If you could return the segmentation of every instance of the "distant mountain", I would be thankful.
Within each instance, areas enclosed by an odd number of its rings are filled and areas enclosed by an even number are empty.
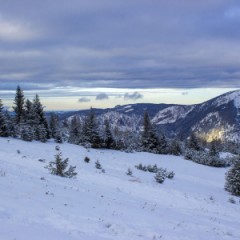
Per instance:
[[[210,100],[200,104],[190,105],[164,104],[132,104],[113,107],[115,108],[101,109],[94,109],[95,113],[98,117],[99,125],[103,124],[105,118],[109,119],[112,127],[118,126],[121,130],[140,131],[142,124],[142,120],[144,111],[148,112],[152,122],[159,131],[163,131],[168,137],[180,136],[184,138],[188,137],[193,131],[208,141],[210,141],[216,138],[218,139],[236,141],[240,141],[240,90],[229,92]],[[80,116],[81,118],[85,116],[89,113],[89,110],[80,110],[82,111],[60,113],[61,119],[66,119],[74,115]]]
[[[230,92],[210,100],[201,104],[186,106],[177,106],[169,107],[163,110],[159,111],[157,115],[153,118],[153,122],[158,125],[164,128],[167,133],[171,135],[174,134],[180,134],[186,137],[192,132],[195,132],[199,135],[210,141],[216,138],[225,140],[240,140],[240,91]]]

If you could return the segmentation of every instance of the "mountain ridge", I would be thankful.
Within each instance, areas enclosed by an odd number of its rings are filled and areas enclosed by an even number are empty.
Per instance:
[[[189,105],[177,104],[168,104],[160,103],[162,104],[140,103],[123,105],[119,105],[112,108],[100,109],[94,108],[92,109],[95,113],[97,117],[99,125],[101,126],[106,118],[110,121],[113,129],[116,126],[125,130],[132,131],[140,131],[142,124],[142,120],[144,112],[147,111],[153,124],[155,125],[157,130],[165,133],[169,137],[173,137],[180,136],[186,139],[192,132],[196,133],[207,141],[211,141],[215,139],[219,139],[225,141],[240,141],[240,90],[236,90],[234,91],[228,92],[202,103]],[[65,113],[60,116],[62,120],[67,119],[72,116],[79,116],[83,117],[89,114],[89,110],[80,110]]]

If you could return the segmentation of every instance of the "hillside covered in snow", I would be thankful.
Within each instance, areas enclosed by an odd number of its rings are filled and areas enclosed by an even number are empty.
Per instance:
[[[108,109],[93,109],[98,118],[98,125],[103,126],[105,119],[108,119],[113,129],[117,126],[120,130],[126,130],[135,132],[141,130],[143,122],[143,116],[145,111],[147,111],[153,123],[158,131],[164,132],[167,137],[174,138],[179,135],[185,139],[194,133],[208,142],[210,142],[216,139],[226,142],[233,141],[240,142],[239,131],[240,133],[240,90],[229,92],[199,104],[189,105],[165,104],[135,104],[119,106]],[[78,116],[81,118],[89,114],[89,110],[81,110],[79,111],[60,114],[61,119],[67,119],[72,116]]]
[[[7,240],[41,240],[55,239],[62,240],[108,240],[112,239],[127,240],[163,239],[168,240],[198,240],[209,239],[213,240],[230,239],[240,239],[239,199],[224,191],[224,179],[227,168],[216,168],[200,165],[176,156],[145,153],[126,153],[112,150],[88,149],[75,145],[65,143],[59,145],[63,158],[69,158],[69,164],[76,166],[77,177],[72,179],[51,175],[46,167],[56,154],[56,143],[26,142],[11,138],[0,138],[0,240]],[[153,173],[140,171],[134,166],[141,163],[144,165],[155,164],[175,173],[174,179],[166,179],[164,183],[160,184],[155,181]],[[104,171],[95,168],[95,163],[98,159]],[[125,175],[129,167],[133,171],[132,176]],[[86,163],[83,158],[90,157],[90,162]],[[231,197],[235,204],[228,202]]]

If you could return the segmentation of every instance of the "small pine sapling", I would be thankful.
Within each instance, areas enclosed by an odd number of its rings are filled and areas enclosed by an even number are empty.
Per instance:
[[[161,172],[157,172],[154,178],[155,178],[156,182],[160,183],[161,184],[165,181],[165,177],[163,173]]]
[[[214,201],[214,197],[212,196],[211,196],[208,198],[212,201]]]
[[[142,170],[143,169],[143,165],[141,163],[135,166],[135,168],[139,169],[137,170]]]
[[[75,172],[76,166],[74,166],[70,165],[67,171],[65,171],[64,175],[65,173],[65,177],[70,178],[72,178],[76,176],[78,174]]]
[[[76,166],[71,166],[71,164],[67,170],[68,164],[69,159],[67,158],[63,160],[62,158],[62,154],[63,153],[59,152],[55,155],[55,161],[51,161],[47,167],[45,168],[49,169],[49,170],[51,174],[63,177],[72,178],[76,176],[78,174],[75,172]]]
[[[59,146],[55,146],[55,150],[58,151],[60,150],[60,147]]]
[[[173,179],[175,175],[176,174],[172,171],[168,172],[166,172],[166,177],[169,179]]]
[[[102,167],[99,161],[97,160],[95,163],[95,167],[98,169],[102,169]]]
[[[235,204],[236,204],[236,200],[232,197],[230,197],[229,200],[230,203]]]
[[[86,156],[84,159],[84,162],[89,163],[90,162],[90,158]]]
[[[133,175],[131,174],[133,174],[131,169],[129,167],[126,173],[126,175],[131,176]]]

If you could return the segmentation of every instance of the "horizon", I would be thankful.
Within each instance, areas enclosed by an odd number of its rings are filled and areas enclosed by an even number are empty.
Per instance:
[[[154,104],[169,104],[190,105],[199,104],[226,93],[239,90],[233,88],[225,89],[205,89],[201,88],[193,89],[163,89],[139,90],[134,92],[126,93],[122,88],[121,90],[117,89],[111,89],[111,92],[106,93],[106,88],[104,92],[105,93],[92,89],[93,91],[89,93],[89,90],[87,90],[82,102],[79,101],[79,96],[63,96],[65,97],[54,96],[50,97],[48,92],[38,92],[26,91],[21,88],[23,91],[25,99],[32,100],[37,93],[39,95],[40,99],[43,104],[46,111],[69,111],[86,110],[92,108],[101,109],[112,108],[118,106],[128,105],[141,103]],[[12,108],[15,95],[16,91],[5,91],[5,98],[0,97],[2,101],[4,106],[11,110]],[[0,96],[4,92],[0,90]],[[85,101],[84,99],[90,99]],[[77,91],[75,94],[77,95]],[[160,95],[157,97],[155,96]]]

